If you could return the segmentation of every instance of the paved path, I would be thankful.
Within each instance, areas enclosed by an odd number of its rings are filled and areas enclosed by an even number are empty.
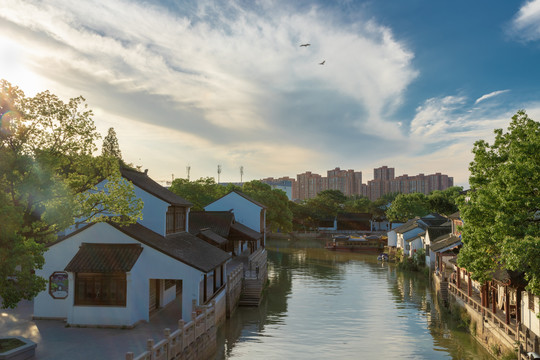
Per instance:
[[[0,336],[16,335],[25,337],[37,343],[35,359],[44,360],[60,360],[91,359],[96,360],[116,359],[120,360],[125,359],[126,352],[133,352],[136,356],[145,351],[146,339],[153,338],[156,342],[164,338],[163,333],[163,328],[170,328],[172,332],[177,329],[177,322],[181,315],[180,300],[176,300],[152,316],[149,323],[141,323],[132,329],[111,329],[66,327],[65,322],[58,320],[32,320],[33,302],[29,301],[22,301],[16,309],[0,309]]]

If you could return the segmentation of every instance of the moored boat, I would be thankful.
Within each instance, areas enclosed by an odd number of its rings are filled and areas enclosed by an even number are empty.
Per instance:
[[[335,235],[332,239],[332,241],[326,243],[325,248],[329,250],[342,251],[367,252],[372,253],[382,253],[386,244],[386,240],[380,236],[374,235],[362,236],[364,235]]]

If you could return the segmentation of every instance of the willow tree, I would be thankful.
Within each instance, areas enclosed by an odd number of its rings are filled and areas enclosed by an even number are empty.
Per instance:
[[[131,223],[141,216],[142,202],[135,197],[133,185],[121,179],[118,162],[106,157],[93,157],[96,150],[95,142],[100,137],[95,128],[90,110],[81,96],[64,102],[55,95],[47,91],[38,94],[31,98],[26,97],[22,91],[4,80],[0,80],[0,295],[2,299],[2,307],[14,307],[22,299],[31,299],[45,288],[45,279],[36,276],[32,270],[42,268],[47,243],[55,240],[59,232],[65,230],[77,221],[114,221],[120,223]],[[98,191],[95,185],[106,177],[109,181],[104,190]]]
[[[467,200],[463,200],[459,207],[464,224],[462,234],[463,247],[458,258],[458,264],[471,272],[474,279],[483,282],[491,279],[494,270],[501,268],[523,272],[528,284],[528,289],[540,296],[540,123],[530,119],[524,111],[519,111],[514,115],[506,133],[501,129],[495,130],[495,139],[492,145],[482,139],[475,143],[473,149],[474,159],[470,165],[470,189]]]

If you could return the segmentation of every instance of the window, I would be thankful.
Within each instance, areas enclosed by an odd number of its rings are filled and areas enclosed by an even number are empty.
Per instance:
[[[528,292],[528,301],[529,305],[528,306],[530,311],[535,312],[534,295],[530,292]]]
[[[126,306],[126,273],[120,273],[108,274],[104,273],[76,273],[75,286],[75,305],[99,305]]]
[[[173,206],[169,206],[166,216],[166,234],[170,234],[182,231],[185,231],[185,221],[186,217],[185,212],[185,208],[181,207]]]

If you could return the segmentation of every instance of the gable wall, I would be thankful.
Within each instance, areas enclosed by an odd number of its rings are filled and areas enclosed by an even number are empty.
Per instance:
[[[261,228],[261,212],[262,208],[258,205],[233,192],[219,199],[205,207],[205,210],[210,211],[227,211],[232,209],[235,216],[236,221],[258,232],[263,232],[264,228]]]
[[[154,196],[135,185],[134,185],[136,197],[142,200],[144,204],[143,211],[143,219],[138,221],[142,225],[163,236],[166,234],[166,214],[169,204],[166,202]]]
[[[182,316],[186,321],[190,319],[191,314],[192,298],[198,302],[198,289],[202,274],[201,272],[154,249],[141,243],[143,250],[131,271],[127,273],[127,294],[126,307],[102,306],[73,306],[75,285],[73,273],[69,273],[69,291],[67,299],[53,299],[48,292],[48,288],[37,296],[34,301],[34,316],[39,317],[67,318],[69,324],[103,325],[131,325],[141,320],[148,320],[149,296],[149,279],[183,279]],[[42,269],[35,272],[46,279],[55,271],[62,271],[77,253],[82,242],[93,243],[140,243],[107,223],[98,223],[67,239],[50,247],[45,254],[45,265]]]

